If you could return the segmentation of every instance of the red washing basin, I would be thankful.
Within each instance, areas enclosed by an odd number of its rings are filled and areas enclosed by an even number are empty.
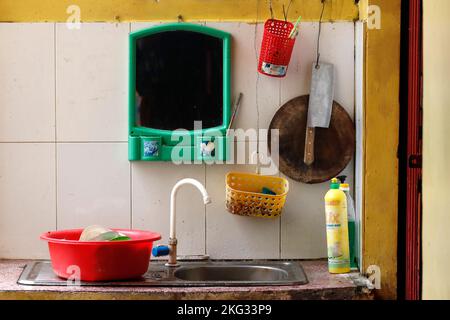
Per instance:
[[[112,229],[128,236],[132,240],[120,241],[86,242],[78,241],[83,229],[76,229],[74,230],[66,230],[47,232],[41,235],[41,239],[48,241],[49,250],[53,269],[58,276],[67,279],[87,281],[102,281],[121,280],[138,278],[147,272],[149,264],[153,242],[161,239],[161,235],[154,232],[136,230],[120,229]]]

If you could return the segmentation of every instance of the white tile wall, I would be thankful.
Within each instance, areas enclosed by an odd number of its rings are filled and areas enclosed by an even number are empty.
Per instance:
[[[206,253],[215,258],[316,258],[326,256],[323,205],[323,195],[327,188],[327,184],[308,186],[290,180],[291,189],[282,219],[266,220],[235,216],[225,211],[225,174],[230,171],[254,171],[254,166],[224,165],[186,165],[178,166],[168,163],[129,163],[127,159],[127,103],[128,33],[158,23],[113,24],[99,23],[83,24],[80,30],[68,30],[64,24],[0,24],[0,68],[0,187],[0,258],[47,258],[46,246],[36,238],[39,234],[50,229],[80,227],[95,223],[113,227],[148,229],[161,232],[165,243],[168,234],[170,190],[177,180],[191,176],[205,183],[213,202],[205,207],[198,192],[189,185],[179,191],[177,230],[180,254]],[[234,98],[240,92],[244,92],[244,99],[234,127],[246,129],[256,127],[267,128],[274,114],[283,102],[309,91],[309,73],[315,57],[317,24],[303,23],[287,77],[281,80],[258,75],[256,68],[262,34],[262,26],[242,23],[209,23],[205,25],[232,33],[232,89]],[[354,25],[350,23],[328,23],[323,25],[321,45],[323,60],[336,65],[336,99],[354,116]],[[353,179],[353,163],[345,171]]]
[[[0,258],[38,258],[47,257],[47,244],[39,239],[40,234],[56,228],[55,170],[55,148],[53,143],[0,143]]]
[[[55,136],[55,84],[54,61],[54,24],[3,23],[0,28],[0,138],[0,142],[43,141],[53,141]]]

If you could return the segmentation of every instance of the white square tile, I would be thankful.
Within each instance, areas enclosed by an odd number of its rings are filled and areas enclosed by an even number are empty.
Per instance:
[[[290,189],[281,219],[281,257],[285,259],[310,259],[327,258],[326,228],[324,196],[329,189],[329,183],[309,185],[298,182],[288,178]],[[353,188],[353,161],[349,165],[341,174],[349,177],[347,181]]]
[[[256,88],[257,97],[256,101],[257,111],[255,115],[257,117],[259,128],[268,129],[271,121],[275,113],[281,105],[281,86],[285,78],[277,78],[257,73]],[[258,24],[256,34],[256,52],[259,60],[259,58],[264,29],[264,24]]]
[[[132,168],[133,228],[155,231],[162,234],[162,238],[159,244],[167,244],[169,235],[170,207],[170,196],[173,186],[180,180],[184,178],[193,178],[205,185],[205,165],[176,165],[170,162],[132,162]],[[200,192],[194,186],[186,185],[180,188],[177,195],[176,223],[179,255],[196,255],[205,253],[205,209]]]
[[[128,105],[127,98],[128,76],[128,38],[130,25],[126,23],[83,23],[80,29],[68,29],[65,23],[56,24],[56,76],[57,84],[56,93],[57,107],[56,111],[57,123],[57,140],[82,142],[87,141],[126,141],[128,127]]]
[[[334,64],[335,70],[335,86],[334,99],[344,107],[353,119],[354,112],[354,24],[350,22],[342,22],[338,23],[324,23],[322,27],[320,43],[320,61]],[[299,35],[297,38],[287,75],[282,82],[281,89],[281,101],[284,103],[300,95],[309,94],[310,90],[312,66],[316,62],[316,58],[318,27],[318,23],[302,23]]]
[[[230,145],[234,148],[229,148],[228,152],[229,154],[229,159],[224,163],[228,164],[227,168],[234,168],[230,165],[243,165],[256,164],[257,158],[258,144],[258,140],[239,140],[237,137],[232,145]],[[256,170],[256,166],[254,169]]]
[[[321,61],[332,63],[335,65],[335,91],[334,100],[343,106],[354,120],[354,104],[355,98],[354,93],[355,85],[355,27],[353,22],[342,22],[340,23],[328,23],[323,26],[321,40]]]
[[[149,28],[155,26],[159,25],[163,22],[157,21],[153,21],[155,22],[141,22],[131,23],[130,26],[131,32],[139,31],[140,30]]]
[[[42,233],[56,229],[55,184],[55,148],[54,144],[41,143],[37,144],[21,143],[0,143],[0,258],[40,259],[49,257],[46,243],[38,238]]]
[[[299,35],[297,36],[286,77],[283,79],[281,87],[281,101],[284,103],[298,96],[309,94],[311,81],[311,70],[313,62],[316,60],[317,24],[315,23],[306,22],[301,24]]]
[[[127,143],[65,143],[57,145],[57,181],[58,229],[82,228],[96,224],[107,227],[124,228],[129,228],[131,219],[130,206],[130,164],[127,159]]]
[[[327,257],[325,218],[323,197],[328,190],[328,184],[323,184],[307,185],[288,178],[290,189],[286,202],[281,220],[281,252],[282,258],[313,259]]]
[[[55,77],[54,58],[54,24],[46,23],[0,23],[0,41],[1,45],[0,56],[0,141],[13,142],[28,141],[33,142],[54,141],[55,137]]]
[[[212,204],[208,205],[206,209],[207,239],[207,253],[214,259],[278,259],[280,256],[279,248],[280,222],[279,218],[273,219],[265,219],[261,218],[240,216],[229,213],[226,209],[225,203],[226,199],[226,174],[229,172],[255,172],[255,166],[235,165],[224,165],[222,166],[207,166],[206,171],[206,185],[212,199]]]
[[[281,220],[282,258],[302,259],[319,258],[326,257],[326,244],[325,219],[323,198],[328,189],[328,183],[313,185],[307,185],[289,179],[290,183],[290,190]],[[323,23],[320,43],[321,53],[321,61],[333,63],[335,67],[335,100],[343,106],[353,119],[354,112],[354,23]],[[311,68],[316,59],[318,23],[302,23],[299,36],[296,41],[289,69],[286,77],[281,83],[281,101],[284,103],[300,95],[309,94],[311,78]],[[354,171],[352,162],[344,172],[349,176],[349,181],[352,186]]]
[[[238,95],[242,92],[243,96],[238,114],[233,124],[233,128],[237,128],[248,129],[257,127],[256,91],[257,85],[257,58],[259,54],[255,50],[255,25],[244,23],[215,23],[207,22],[206,26],[230,33],[232,37],[231,48],[231,85],[232,93],[231,100],[233,104]]]

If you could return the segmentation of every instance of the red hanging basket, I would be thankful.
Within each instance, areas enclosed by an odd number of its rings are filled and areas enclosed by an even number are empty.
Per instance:
[[[292,23],[281,20],[270,19],[265,22],[264,31],[260,54],[258,67],[258,71],[263,74],[274,77],[285,77],[295,42],[295,37],[289,38],[290,33],[294,27]]]

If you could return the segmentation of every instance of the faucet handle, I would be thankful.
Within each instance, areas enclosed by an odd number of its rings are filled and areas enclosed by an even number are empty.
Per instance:
[[[154,247],[152,250],[152,254],[154,257],[158,257],[167,256],[169,255],[170,251],[169,247],[165,245],[161,245]]]

